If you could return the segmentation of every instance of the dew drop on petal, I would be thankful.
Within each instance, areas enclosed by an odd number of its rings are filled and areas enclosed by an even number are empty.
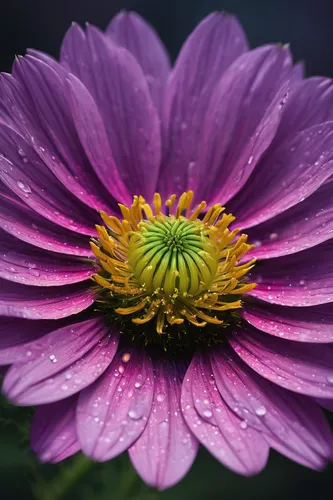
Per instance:
[[[266,410],[265,406],[262,406],[258,407],[255,411],[256,415],[260,416],[264,416],[265,415],[267,410]]]

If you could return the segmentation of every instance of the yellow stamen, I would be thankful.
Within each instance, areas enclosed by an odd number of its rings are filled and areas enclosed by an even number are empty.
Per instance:
[[[106,226],[96,226],[100,239],[91,241],[91,248],[102,270],[92,277],[101,289],[108,292],[104,301],[110,301],[116,314],[131,317],[131,321],[136,324],[145,324],[155,318],[157,334],[163,334],[168,325],[180,325],[186,321],[202,329],[207,323],[218,325],[224,324],[225,311],[240,309],[242,304],[239,297],[253,289],[257,285],[241,280],[255,264],[255,258],[247,262],[238,263],[252,247],[247,242],[247,236],[242,234],[236,239],[240,229],[229,230],[228,226],[236,219],[233,215],[223,213],[225,208],[217,203],[209,208],[201,219],[198,219],[207,206],[203,201],[191,211],[193,192],[189,191],[181,195],[176,206],[177,195],[173,195],[165,201],[166,211],[162,207],[162,199],[158,193],[154,193],[153,208],[140,196],[135,196],[130,207],[119,204],[123,220],[100,212]]]

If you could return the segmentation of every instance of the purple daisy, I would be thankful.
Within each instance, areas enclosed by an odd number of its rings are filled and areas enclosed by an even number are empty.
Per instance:
[[[215,13],[203,20],[184,44],[173,68],[157,35],[136,13],[119,13],[103,33],[93,26],[71,26],[62,44],[60,62],[34,49],[14,62],[12,74],[1,75],[0,139],[1,219],[0,363],[6,367],[2,392],[17,405],[38,405],[31,428],[31,446],[41,461],[58,462],[80,450],[93,460],[106,461],[128,449],[132,463],[145,482],[162,490],[178,482],[190,468],[201,442],[223,465],[240,474],[251,476],[265,468],[270,447],[310,469],[321,469],[333,456],[333,437],[321,407],[333,410],[333,208],[333,85],[328,78],[303,78],[301,65],[294,65],[288,48],[271,44],[250,51],[241,27],[234,17]]]

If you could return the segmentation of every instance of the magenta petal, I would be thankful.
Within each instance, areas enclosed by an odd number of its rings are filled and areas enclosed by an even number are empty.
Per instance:
[[[69,231],[46,219],[30,208],[10,191],[10,190],[2,184],[0,196],[0,223],[3,230],[23,241],[44,249],[59,253],[82,256],[91,256],[92,253],[89,247],[89,238],[74,232]]]
[[[248,368],[232,350],[226,348],[213,350],[210,357],[212,367],[218,389],[222,397],[233,411],[250,426],[262,433],[271,446],[283,454],[295,461],[312,468],[321,469],[332,455],[333,443],[333,436],[326,420],[320,409],[310,398],[290,392],[264,379]]]
[[[131,200],[131,196],[123,184],[116,167],[109,143],[106,131],[103,122],[96,105],[91,95],[82,83],[72,75],[68,76],[68,83],[69,101],[76,129],[84,149],[100,180],[118,202],[130,204]]]
[[[289,306],[294,306],[298,307],[315,305],[333,302],[333,261],[332,257],[333,245],[333,238],[317,246],[295,254],[262,261],[258,267],[251,273],[251,279],[259,284],[250,294],[267,302]]]
[[[62,59],[75,75],[81,80],[92,96],[98,108],[107,132],[111,150],[120,175],[126,186],[132,194],[141,194],[150,200],[155,189],[160,161],[160,124],[157,112],[151,98],[147,83],[141,68],[129,51],[119,47],[111,41],[109,37],[101,33],[95,28],[88,26],[86,36],[79,27],[73,26],[66,35],[62,52]]]
[[[119,352],[106,372],[92,385],[80,393],[77,412],[77,431],[81,447],[84,453],[95,460],[103,461],[111,459],[126,450],[139,437],[146,425],[150,414],[153,396],[154,381],[151,361],[144,352],[131,348],[130,350]]]
[[[85,388],[97,379],[106,369],[114,357],[118,344],[118,334],[115,330],[110,336],[109,329],[101,318],[96,318],[63,327],[46,335],[41,339],[29,345],[31,355],[26,363],[19,362],[14,364],[7,373],[3,385],[3,390],[8,398],[18,404],[25,405],[31,405],[49,403],[63,399]]]
[[[325,409],[331,412],[333,412],[333,399],[317,398],[315,398],[315,401],[321,406]]]
[[[94,301],[94,295],[86,282],[58,287],[36,287],[23,285],[0,279],[0,315],[9,316],[32,319],[57,319],[79,313],[89,307]]]
[[[274,144],[282,143],[290,134],[295,134],[300,131],[321,123],[333,120],[333,84],[331,79],[319,77],[313,77],[299,82],[295,85],[286,105],[280,125],[274,140]]]
[[[43,250],[37,248],[21,241],[14,237],[0,230],[1,251],[3,252],[0,256],[0,277],[12,281],[28,285],[41,286],[59,286],[79,282],[89,279],[95,271],[92,261],[85,260],[85,261],[56,254]]]
[[[76,453],[80,449],[76,433],[75,411],[76,407],[76,397],[71,397],[61,401],[51,404],[40,406],[35,413],[32,424],[30,437],[31,447],[41,462],[49,462],[56,463]]]
[[[38,213],[55,223],[68,229],[89,235],[96,235],[94,224],[98,222],[98,215],[91,211],[71,194],[56,178],[22,136],[7,126],[0,124],[0,145],[2,153],[0,160],[0,178],[6,186],[18,196],[21,200]]]
[[[164,196],[184,191],[188,184],[188,177],[195,166],[197,160],[199,139],[202,133],[202,125],[212,93],[222,75],[234,60],[247,50],[248,46],[242,28],[234,17],[220,13],[215,13],[204,19],[195,29],[183,46],[172,71],[166,88],[163,118],[165,122],[165,152],[163,164],[162,176],[158,190],[162,192]]]
[[[291,72],[291,57],[288,49],[275,46],[265,46],[243,54],[228,69],[218,83],[210,101],[202,129],[202,140],[197,168],[197,172],[193,169],[193,189],[204,183],[205,189],[202,198],[224,204],[234,196],[246,182],[263,154],[270,145],[280,122],[283,110],[289,95]]]
[[[243,361],[263,377],[289,390],[314,397],[333,398],[333,358],[332,353],[328,351],[326,346],[291,342],[287,340],[274,337],[258,331],[252,327],[244,325],[228,339],[230,344]]]
[[[275,336],[295,341],[314,343],[324,343],[333,342],[333,309],[331,303],[311,307],[295,308],[269,304],[257,301],[255,303],[247,301],[243,305],[243,310],[242,315],[245,320],[258,329]]]
[[[323,124],[314,126],[295,135],[291,134],[279,147],[266,154],[264,159],[256,167],[248,182],[227,208],[237,215],[237,227],[245,228],[254,226],[273,217],[304,200],[320,187],[333,173],[333,149],[332,145],[333,133],[333,121]],[[254,194],[260,192],[260,197]]]
[[[147,425],[139,438],[129,450],[131,460],[138,473],[146,483],[153,487],[163,490],[176,484],[189,470],[197,453],[198,443],[184,421],[180,407],[180,400],[181,386],[184,370],[178,368],[174,363],[164,361],[155,364],[155,377],[154,398],[151,413]]]
[[[246,231],[249,237],[249,242],[256,242],[256,247],[247,255],[261,259],[265,259],[298,252],[310,247],[317,245],[333,237],[333,203],[332,199],[333,187],[333,179],[329,179],[318,189],[301,203],[299,203],[275,217]]]
[[[259,472],[265,467],[268,457],[269,448],[266,441],[260,433],[251,428],[228,408],[218,392],[209,362],[200,355],[196,355],[192,361],[184,380],[182,391],[182,410],[187,423],[194,434],[199,440],[219,461],[232,470],[243,475],[250,476]]]
[[[164,89],[170,69],[170,61],[166,50],[154,29],[140,16],[137,13],[124,11],[117,14],[112,20],[108,26],[106,32],[116,44],[129,50],[140,65],[147,81],[152,97],[154,103],[157,109],[161,110]]]
[[[34,321],[20,318],[0,317],[0,365],[7,365],[19,361],[28,360],[32,354],[32,352],[29,347],[31,342],[42,337],[46,334],[64,325],[67,320],[60,320],[56,321],[48,320],[44,320]]]
[[[27,56],[15,62],[13,68],[13,73],[19,86],[13,97],[13,112],[17,126],[22,134],[43,161],[64,186],[82,202],[96,210],[102,209],[107,211],[110,207],[109,195],[97,177],[87,158],[77,135],[67,100],[66,78],[68,74],[61,65],[54,62],[51,67],[45,62],[31,56]]]

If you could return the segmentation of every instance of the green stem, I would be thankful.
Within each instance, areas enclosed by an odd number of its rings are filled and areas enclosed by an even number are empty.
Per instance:
[[[69,468],[64,468],[62,472],[53,480],[47,484],[37,484],[35,490],[35,496],[36,500],[62,500],[85,474],[89,469],[93,467],[96,463],[81,455],[79,455]]]

